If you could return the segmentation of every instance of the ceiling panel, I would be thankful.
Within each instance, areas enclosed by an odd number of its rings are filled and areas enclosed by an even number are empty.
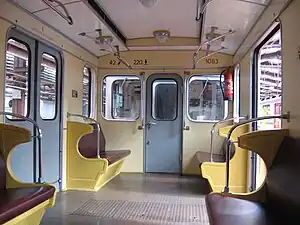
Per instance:
[[[153,7],[149,8],[144,7],[138,0],[97,0],[98,2],[104,9],[109,16],[124,34],[128,39],[144,37],[153,37],[152,31],[160,29],[166,29],[171,32],[171,36],[182,37],[199,37],[199,23],[195,21],[196,16],[197,0],[158,0],[156,4]]]
[[[99,20],[89,9],[83,2],[79,2],[67,5],[66,7],[68,11],[73,18],[74,24],[71,26],[51,9],[45,10],[36,13],[34,14],[43,20],[50,25],[54,27],[79,44],[98,56],[104,54],[104,52],[100,51],[100,46],[96,44],[91,40],[85,37],[78,35],[79,33],[84,32],[93,32],[97,28],[101,28],[103,31],[103,35],[112,35],[110,31],[104,26],[103,26]],[[120,45],[120,50],[127,50],[121,44],[118,40],[114,39],[112,46],[113,45]],[[91,36],[96,36],[96,33],[92,33]]]
[[[210,31],[212,27],[216,27],[219,29],[215,32],[222,34],[234,29],[235,33],[225,37],[225,41],[221,44],[225,47],[227,47],[227,53],[234,54],[237,49],[244,39],[265,8],[265,7],[260,5],[254,4],[248,4],[250,3],[234,0],[215,0],[207,6],[204,29],[204,34]],[[261,1],[255,0],[258,2],[265,3],[264,1],[260,0]],[[216,45],[214,48],[218,48]]]
[[[46,9],[49,7],[41,0],[9,0],[16,3],[22,7],[30,12],[35,12],[41,10]],[[69,3],[81,1],[79,0],[60,0],[60,2],[64,4]]]

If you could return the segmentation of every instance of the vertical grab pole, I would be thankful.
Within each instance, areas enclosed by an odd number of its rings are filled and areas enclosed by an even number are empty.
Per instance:
[[[100,123],[96,120],[92,118],[82,115],[78,114],[75,114],[67,112],[67,118],[72,116],[75,117],[79,117],[84,119],[85,120],[89,120],[94,122],[95,124],[96,122],[97,128],[97,158],[101,158],[100,153]]]
[[[39,162],[39,168],[38,183],[42,183],[42,151],[41,140],[42,136],[40,128],[37,128],[38,134],[37,138],[38,140],[38,146]]]
[[[222,192],[226,193],[229,193],[229,181],[230,177],[229,173],[230,169],[230,147],[232,143],[230,139],[233,132],[237,127],[259,121],[269,119],[284,119],[290,122],[290,112],[286,112],[288,113],[277,116],[271,116],[259,117],[247,120],[248,121],[241,122],[235,125],[229,130],[226,140],[226,177],[224,191]]]

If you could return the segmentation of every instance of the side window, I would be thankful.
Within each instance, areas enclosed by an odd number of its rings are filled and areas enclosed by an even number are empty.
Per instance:
[[[257,71],[256,77],[257,83],[256,94],[257,92],[257,116],[259,117],[271,115],[281,115],[282,89],[282,75],[281,38],[281,30],[279,29],[268,38],[256,49],[257,65],[256,71]],[[261,130],[264,129],[272,129],[281,127],[281,119],[273,119],[271,120],[265,120],[257,122],[257,129]]]
[[[188,116],[192,121],[197,122],[216,121],[224,119],[227,115],[228,107],[227,101],[224,102],[222,86],[220,83],[220,75],[195,75],[190,78],[188,84]]]
[[[54,119],[56,116],[56,112],[57,96],[56,98],[57,90],[57,59],[52,56],[46,53],[43,53],[42,56],[41,64],[40,87],[40,114],[41,118],[45,120]]]
[[[10,38],[7,42],[6,60],[5,77],[5,111],[25,116],[27,116],[29,112],[28,111],[29,95],[28,91],[29,87],[29,64],[30,66],[29,57],[29,48],[24,44],[18,41]],[[7,116],[8,119],[19,119],[11,116]]]
[[[112,120],[117,120],[134,121],[140,116],[141,104],[141,82],[138,76],[109,75],[104,78],[102,85],[102,114],[105,119]]]
[[[87,67],[84,67],[83,74],[83,95],[82,110],[82,114],[85,116],[89,117],[91,114],[91,85],[92,81],[91,76],[91,69]]]
[[[234,77],[234,93],[233,116],[236,118],[240,116],[240,67],[238,64],[235,68]]]

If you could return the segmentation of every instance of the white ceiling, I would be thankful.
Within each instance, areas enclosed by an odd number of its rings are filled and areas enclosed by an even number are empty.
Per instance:
[[[128,39],[147,37],[152,37],[152,31],[159,29],[168,29],[173,37],[190,37],[199,38],[200,30],[200,24],[195,20],[197,11],[197,0],[158,0],[156,4],[150,8],[145,7],[137,0],[128,0],[124,1],[116,0],[97,0],[111,18]],[[208,6],[206,10],[202,42],[205,42],[205,34],[210,31],[212,26],[218,27],[220,33],[226,33],[230,29],[237,32],[227,37],[222,45],[227,48],[223,52],[233,55],[265,8],[263,4],[267,4],[270,0],[246,0],[247,2],[236,0],[213,0]],[[136,47],[135,45],[134,49],[145,50],[150,48],[148,46]],[[212,45],[211,50],[215,50],[220,49],[220,45],[216,46]],[[154,49],[166,49],[165,46],[158,46]],[[172,49],[171,45],[169,48]]]
[[[65,6],[72,18],[74,23],[72,26],[59,16],[51,9],[47,7],[47,5],[40,0],[11,0],[16,3],[45,22],[51,26],[55,28],[78,44],[82,46],[86,49],[94,54],[94,55],[99,56],[107,54],[99,49],[102,48],[86,37],[78,35],[79,33],[84,32],[93,32],[97,28],[101,28],[103,31],[103,35],[110,35],[114,36],[107,27],[102,24],[100,20],[82,1],[74,0],[60,0]],[[126,50],[125,46],[115,38],[112,45],[119,45],[121,50]],[[96,36],[96,33],[91,33],[90,36]]]
[[[207,6],[206,12],[203,35],[204,35],[211,30],[211,27],[218,27],[217,33],[225,33],[231,30],[236,32],[225,37],[225,41],[221,44],[228,49],[223,51],[230,54],[234,54],[237,49],[241,44],[244,39],[265,8],[264,6],[235,0],[214,0]],[[267,3],[267,0],[250,0],[253,2],[263,3]],[[212,46],[213,50],[219,49],[219,46]]]
[[[138,0],[96,0],[103,9],[124,35],[127,39],[131,39],[149,37],[153,37],[152,31],[160,29],[168,29],[173,37],[185,37],[200,38],[200,24],[195,20],[197,11],[197,0],[157,0],[157,2],[153,7],[149,8],[144,7]],[[265,8],[262,4],[267,4],[270,0],[213,0],[208,6],[205,13],[204,26],[202,37],[202,42],[205,42],[205,34],[210,31],[212,26],[218,27],[217,32],[224,33],[231,29],[237,32],[226,37],[222,45],[227,48],[224,52],[230,54],[234,54],[249,32]],[[104,26],[94,12],[89,9],[86,0],[59,0],[64,4],[74,21],[74,25],[71,26],[40,0],[8,0],[14,2],[58,30],[65,35],[94,54],[100,56],[106,53],[100,51],[100,47],[91,40],[85,37],[79,36],[78,33],[85,32],[92,32],[96,28],[102,27],[104,35],[113,35],[109,28]],[[130,46],[129,50],[147,50],[151,49],[156,50],[181,49],[190,50],[195,48],[195,46],[177,46]],[[121,50],[128,50],[115,36],[113,45],[119,45]],[[221,46],[213,44],[211,50],[217,50]]]
[[[147,37],[151,37],[153,36],[152,32],[155,30],[166,29],[170,31],[172,36],[181,37],[199,37],[200,27],[199,23],[195,21],[196,15],[197,0],[158,0],[156,4],[153,7],[149,8],[144,7],[138,0],[97,0],[99,4],[103,7],[109,16],[116,24],[128,39]]]

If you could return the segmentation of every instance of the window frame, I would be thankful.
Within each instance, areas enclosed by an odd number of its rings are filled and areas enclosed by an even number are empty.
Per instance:
[[[58,114],[58,97],[57,97],[59,93],[58,86],[58,80],[60,80],[56,78],[58,78],[59,65],[59,62],[56,56],[55,56],[50,53],[46,52],[42,52],[42,54],[38,57],[41,57],[40,60],[42,63],[42,58],[44,54],[46,54],[54,58],[56,66],[56,71],[55,90],[55,114],[53,118],[46,118],[46,119],[41,116],[41,106],[39,102],[39,106],[38,112],[40,118],[44,121],[48,121],[55,120]],[[41,93],[39,93],[39,101],[41,100]],[[39,84],[38,90],[41,92],[40,86]],[[41,74],[38,76],[40,80],[41,78]],[[39,65],[40,67],[41,69],[41,65]]]
[[[233,108],[233,117],[235,118],[240,117],[240,106],[241,98],[240,100],[241,94],[241,69],[240,64],[237,64],[234,69],[234,91]],[[238,119],[235,121],[238,122]]]
[[[189,105],[190,91],[189,91],[191,80],[195,77],[203,77],[203,79],[198,79],[201,80],[205,80],[204,77],[209,76],[220,76],[220,74],[193,74],[187,79],[186,96],[186,112],[188,120],[195,123],[215,123],[225,119],[226,118],[227,118],[229,111],[228,100],[225,100],[224,103],[224,115],[223,119],[219,120],[196,120],[192,119],[189,113]],[[214,79],[218,81],[219,79],[220,78],[216,79]]]
[[[30,117],[31,93],[31,88],[32,82],[31,84],[32,74],[32,51],[30,45],[24,41],[14,37],[9,37],[6,39],[5,46],[5,56],[4,63],[5,61],[4,70],[4,103],[3,101],[4,111],[5,109],[5,99],[6,79],[6,74],[7,76],[6,67],[6,55],[8,51],[7,45],[10,39],[11,40],[12,40],[22,44],[27,48],[28,52],[28,75],[27,79],[28,83],[27,89],[28,89],[27,93],[27,97],[26,114],[22,116],[29,118]],[[20,118],[9,118],[8,115],[5,115],[5,118],[10,121],[25,121],[24,119]]]
[[[84,78],[84,69],[86,68],[88,72],[88,83],[89,81],[88,88],[88,114],[83,116],[91,117],[92,111],[92,89],[91,91],[92,87],[92,73],[91,68],[87,65],[86,64],[83,68],[83,75],[82,82],[83,86],[82,99],[82,115],[83,113],[83,109],[84,93],[84,86],[83,82]]]
[[[280,23],[279,23],[274,26],[272,30],[267,31],[266,34],[262,40],[258,40],[258,43],[255,48],[253,52],[252,61],[252,65],[251,82],[253,90],[252,89],[251,102],[251,118],[256,118],[258,114],[258,89],[259,81],[258,76],[259,64],[259,53],[261,48],[279,31],[280,31],[281,38],[282,40],[282,28]],[[250,168],[251,174],[249,179],[250,181],[250,185],[249,190],[252,191],[257,190],[257,177],[257,166],[258,158],[256,153],[252,152],[250,153],[251,157]],[[257,130],[257,123],[252,123],[251,129],[254,131]],[[281,107],[283,102],[283,98],[281,98]],[[283,74],[282,72],[282,76],[284,76]]]
[[[143,85],[143,81],[142,77],[137,74],[129,74],[123,73],[125,74],[105,74],[101,80],[100,89],[100,106],[101,116],[104,120],[114,122],[134,122],[138,121],[141,117],[142,111],[142,105],[143,105],[142,101]],[[108,118],[104,116],[103,107],[103,86],[104,80],[108,77],[113,77],[111,76],[120,77],[135,77],[139,79],[141,87],[141,102],[139,108],[140,110],[139,115],[137,118],[133,119],[114,119],[112,115],[112,106],[110,109],[111,117],[113,118]],[[113,95],[112,95],[110,100],[113,101]],[[113,90],[111,90],[111,95],[113,92]],[[107,85],[106,88],[107,90]]]

